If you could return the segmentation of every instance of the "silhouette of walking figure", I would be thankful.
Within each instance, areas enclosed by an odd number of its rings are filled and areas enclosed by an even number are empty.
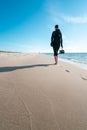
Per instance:
[[[58,63],[58,51],[61,45],[61,48],[63,48],[63,45],[62,34],[58,26],[59,25],[55,25],[55,31],[52,32],[51,41],[51,45],[53,48],[54,55],[55,65]]]

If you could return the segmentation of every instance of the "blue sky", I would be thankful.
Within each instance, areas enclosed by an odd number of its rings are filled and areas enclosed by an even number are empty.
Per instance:
[[[64,48],[66,52],[87,52],[87,4],[87,0],[0,0],[0,50],[23,51],[21,52],[52,52],[52,48],[50,46],[50,39],[52,32],[54,29],[54,25],[57,24],[59,25],[61,31],[63,36],[63,40]]]

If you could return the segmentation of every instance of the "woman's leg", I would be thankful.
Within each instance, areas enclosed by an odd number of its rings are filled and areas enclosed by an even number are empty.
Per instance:
[[[55,64],[59,63],[58,62],[58,56],[54,56]]]
[[[55,64],[59,63],[58,62],[58,54],[59,46],[55,47],[53,47],[54,55]]]
[[[54,55],[55,64],[57,64],[57,54],[56,49],[57,48],[53,47]]]
[[[56,57],[56,65],[58,62],[58,54]]]

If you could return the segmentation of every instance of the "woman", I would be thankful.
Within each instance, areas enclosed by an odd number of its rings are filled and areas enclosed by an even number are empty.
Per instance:
[[[53,48],[54,54],[55,66],[58,62],[58,51],[60,47],[60,45],[63,49],[63,45],[62,40],[63,42],[62,38],[62,34],[58,26],[59,25],[55,25],[55,31],[52,32],[51,41],[51,45]]]

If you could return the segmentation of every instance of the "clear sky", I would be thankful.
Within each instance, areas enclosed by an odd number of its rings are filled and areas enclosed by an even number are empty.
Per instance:
[[[0,0],[0,50],[22,51],[25,52],[52,52],[52,48],[50,46],[50,38],[55,24],[58,24],[63,36],[63,40],[64,48],[66,52],[87,52],[87,0]]]

